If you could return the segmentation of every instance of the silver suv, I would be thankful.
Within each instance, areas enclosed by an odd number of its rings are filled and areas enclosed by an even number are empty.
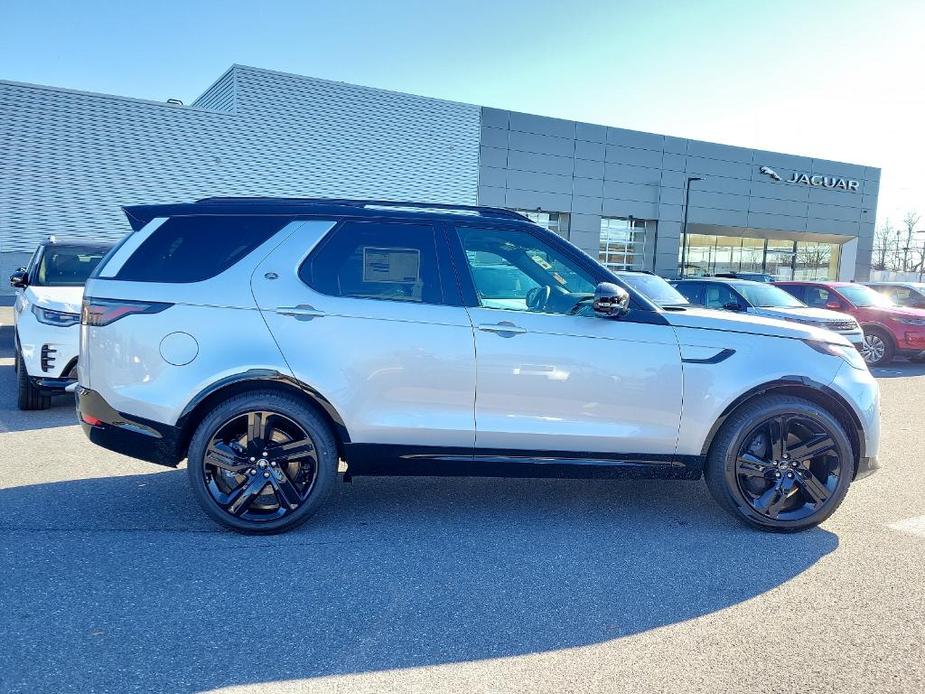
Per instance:
[[[90,439],[104,447],[170,467],[187,458],[189,481],[204,511],[218,522],[241,532],[278,532],[306,521],[330,494],[343,462],[347,479],[355,475],[483,475],[487,476],[704,478],[718,503],[737,518],[765,530],[794,531],[816,525],[838,508],[852,481],[875,468],[879,437],[879,389],[856,350],[836,333],[765,318],[695,309],[662,310],[568,242],[511,211],[491,208],[341,200],[212,198],[186,204],[126,207],[133,230],[102,262],[87,284],[82,314],[77,415]]]

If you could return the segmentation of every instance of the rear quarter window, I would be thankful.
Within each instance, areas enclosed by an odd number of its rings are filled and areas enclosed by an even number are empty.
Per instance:
[[[189,283],[210,279],[231,267],[276,233],[291,220],[287,218],[266,216],[191,216],[168,219],[151,234],[125,262],[114,279],[130,281],[171,283]]]

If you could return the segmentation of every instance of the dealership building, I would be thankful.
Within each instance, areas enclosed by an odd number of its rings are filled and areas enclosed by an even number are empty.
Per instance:
[[[252,195],[368,198],[498,206],[521,211],[611,267],[652,270],[667,277],[700,275],[726,271],[763,271],[784,279],[868,279],[881,171],[874,167],[725,145],[465,104],[244,66],[234,65],[189,106],[0,80],[0,272],[7,274],[26,261],[38,242],[48,236],[115,239],[130,230],[119,208],[129,204],[184,201],[215,195]]]

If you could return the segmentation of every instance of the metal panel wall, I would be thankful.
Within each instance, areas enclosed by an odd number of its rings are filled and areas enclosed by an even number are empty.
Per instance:
[[[779,234],[834,235],[857,239],[856,278],[865,279],[869,272],[880,169],[550,118],[483,107],[480,152],[479,202],[483,204],[571,213],[571,241],[594,257],[598,255],[601,216],[633,217],[658,220],[658,249],[648,248],[647,268],[671,277],[677,273],[686,177],[702,177],[691,188],[689,223],[712,233],[741,233],[745,229],[756,229],[771,237]],[[857,192],[785,183],[793,170],[829,176],[839,176],[860,181]],[[773,167],[784,180],[776,181],[760,171],[763,166]]]
[[[480,112],[475,106],[234,65],[190,107],[18,83],[0,81],[0,253],[3,275],[48,234],[83,237],[117,237],[129,229],[119,208],[126,204],[189,200],[210,195],[263,195],[362,197],[476,203]]]

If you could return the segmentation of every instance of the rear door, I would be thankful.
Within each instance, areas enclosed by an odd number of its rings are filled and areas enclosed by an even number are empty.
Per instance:
[[[251,279],[255,299],[294,376],[326,398],[342,418],[353,443],[451,447],[471,452],[474,442],[475,361],[472,328],[447,261],[443,231],[422,221],[343,220],[332,229],[330,222],[307,222],[303,231],[292,235],[257,267]]]

